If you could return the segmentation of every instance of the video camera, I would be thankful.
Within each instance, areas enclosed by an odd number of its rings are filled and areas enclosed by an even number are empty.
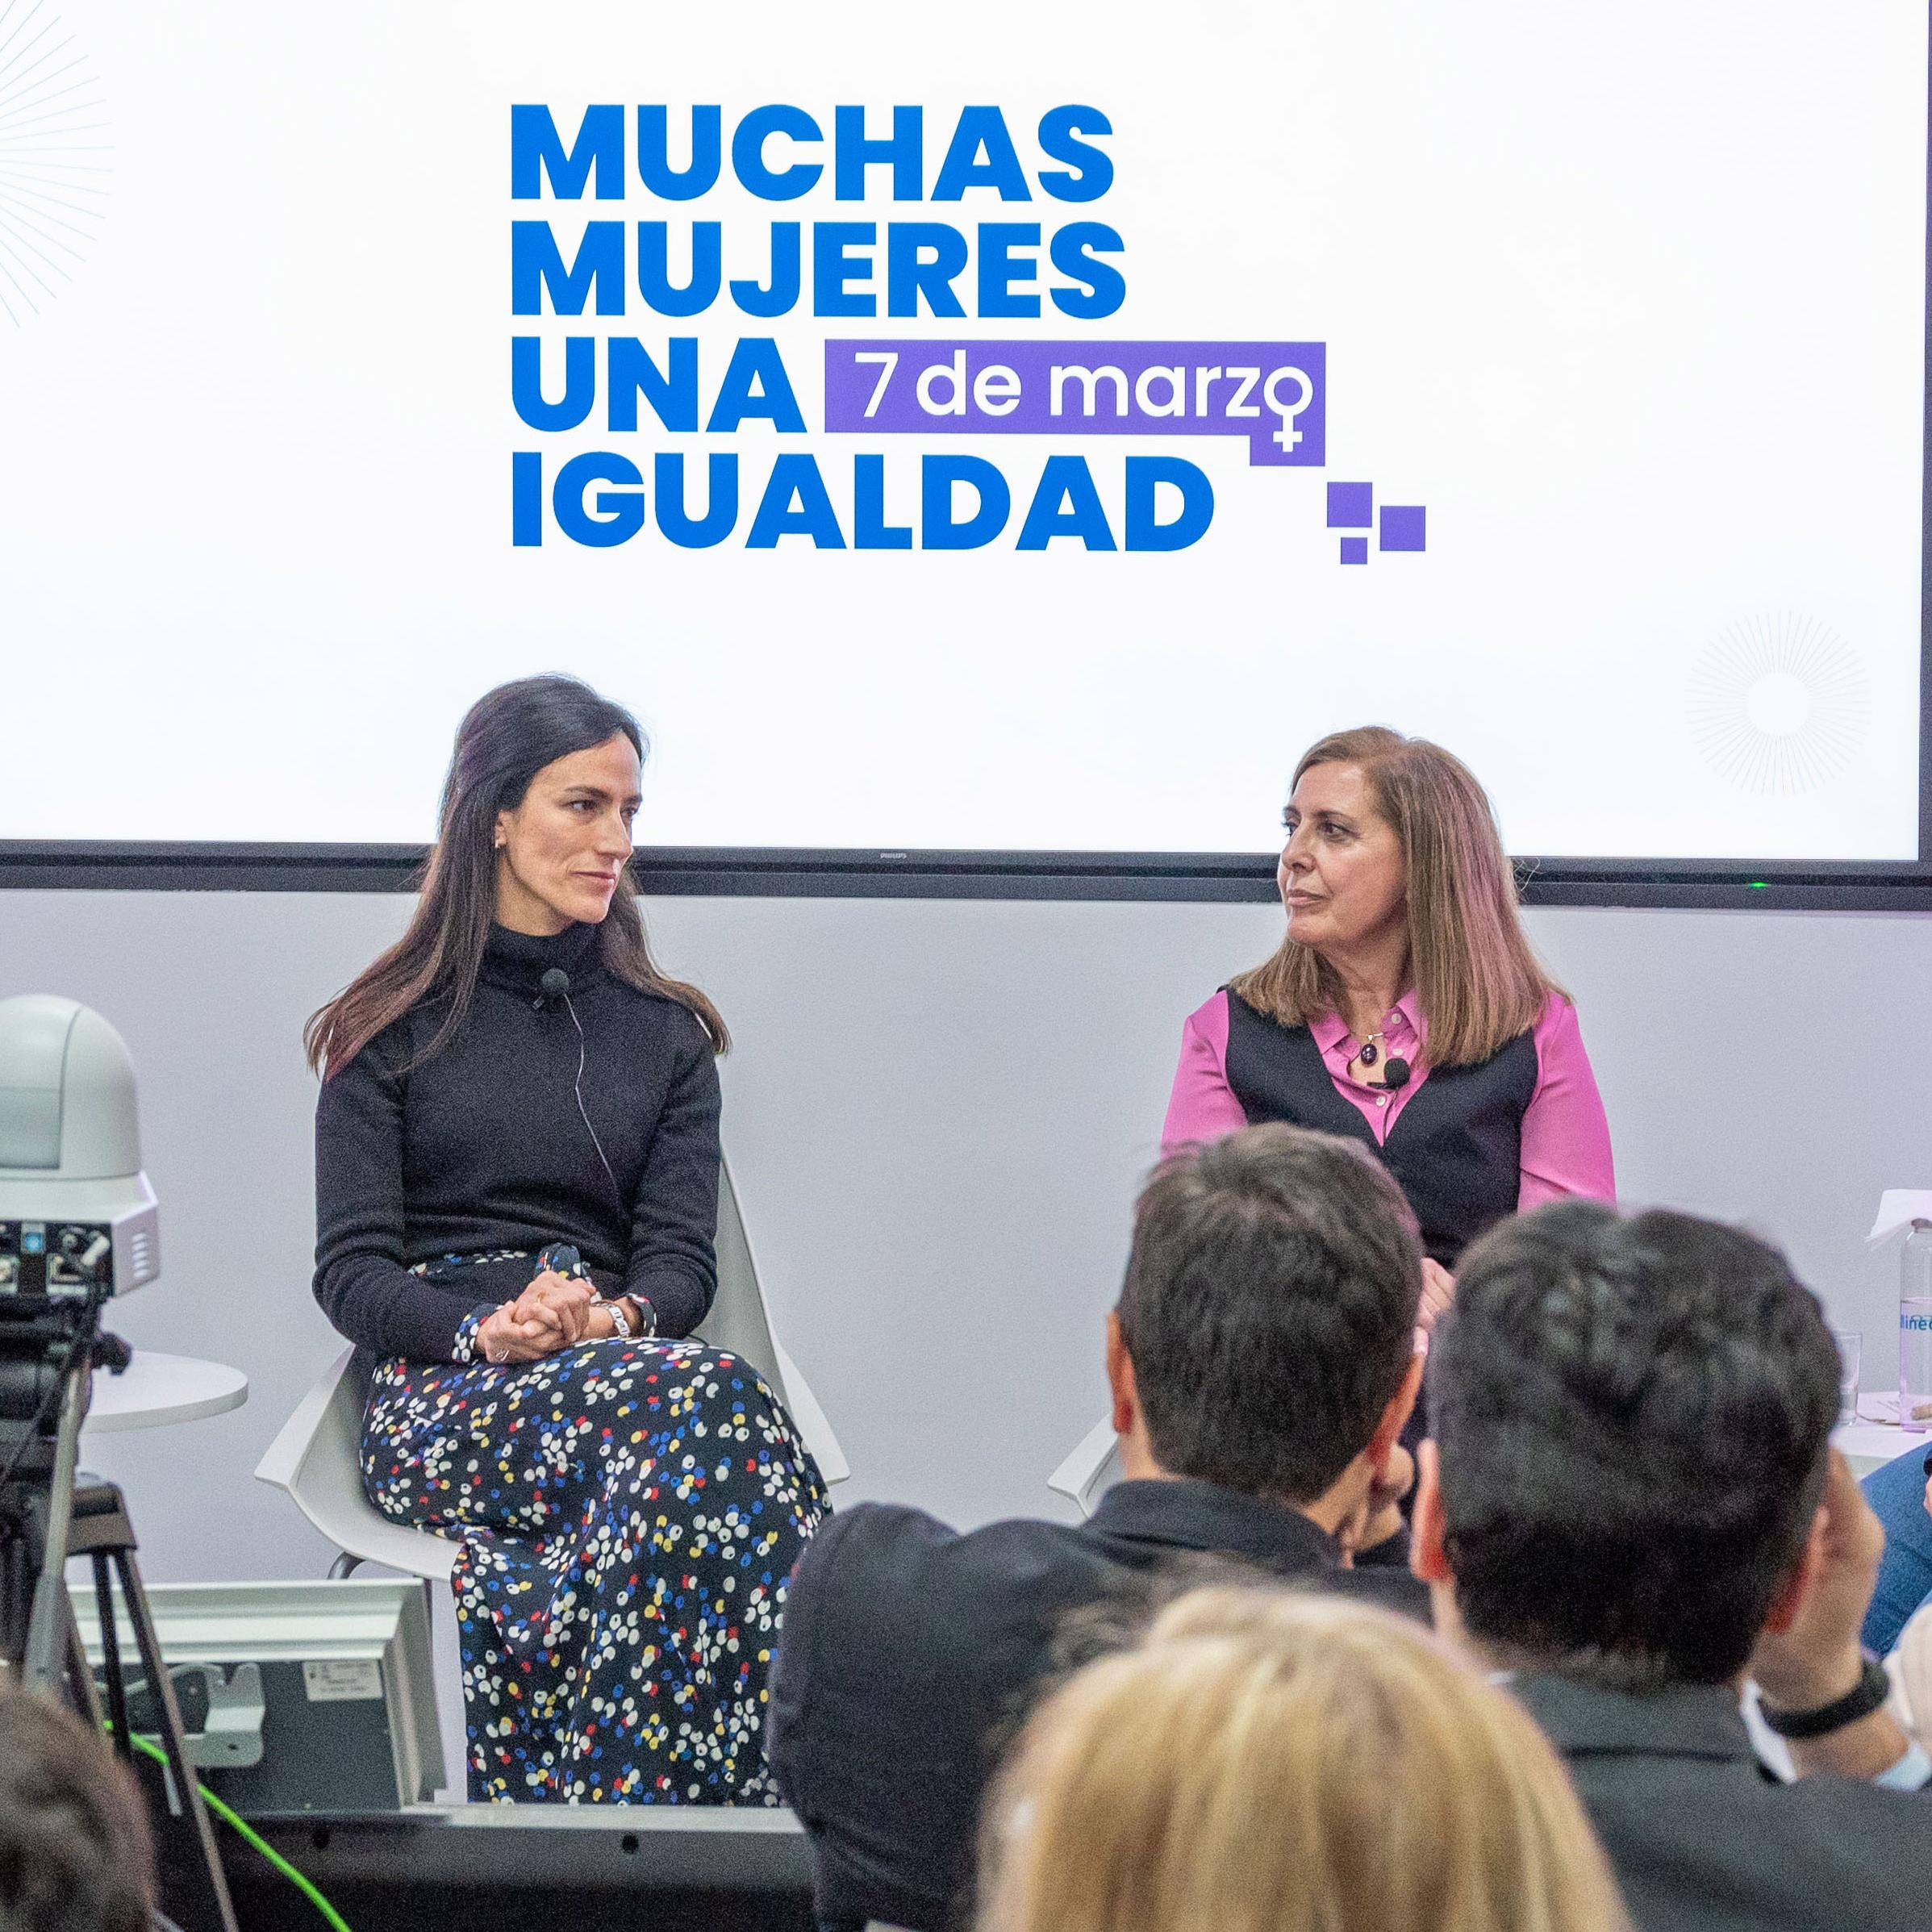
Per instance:
[[[50,1315],[59,1325],[60,1304],[94,1304],[152,1283],[160,1271],[156,1197],[140,1168],[137,1099],[131,1062],[120,1035],[102,1016],[65,997],[30,994],[0,1001],[0,1347],[13,1323]]]
[[[103,1722],[94,1681],[65,1579],[69,1556],[92,1561],[111,1730],[123,1759],[144,1774],[173,1918],[198,1932],[236,1932],[224,1876],[193,1772],[173,1688],[134,1561],[135,1534],[119,1488],[78,1474],[78,1439],[97,1367],[126,1368],[130,1351],[98,1325],[106,1301],[155,1280],[160,1263],[156,1199],[141,1169],[136,1079],[125,1043],[102,1017],[67,998],[29,995],[0,1000],[0,1677],[72,1706],[91,1730]],[[157,1779],[135,1755],[130,1686],[120,1667],[115,1594],[132,1631],[167,1771]]]

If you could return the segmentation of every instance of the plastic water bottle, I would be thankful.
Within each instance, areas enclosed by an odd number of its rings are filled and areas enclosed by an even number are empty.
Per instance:
[[[1932,1222],[1915,1219],[1901,1256],[1899,1344],[1899,1425],[1906,1431],[1924,1433],[1932,1424]]]

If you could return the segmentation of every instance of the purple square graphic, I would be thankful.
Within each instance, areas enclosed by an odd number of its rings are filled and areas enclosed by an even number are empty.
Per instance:
[[[1425,549],[1425,507],[1421,506],[1384,506],[1381,511],[1379,547],[1384,552],[1423,552]]]
[[[1340,561],[1344,565],[1363,565],[1367,561],[1368,542],[1365,536],[1344,536],[1340,540]]]
[[[1327,528],[1367,528],[1373,527],[1373,486],[1370,483],[1346,483],[1330,482],[1327,486]]]

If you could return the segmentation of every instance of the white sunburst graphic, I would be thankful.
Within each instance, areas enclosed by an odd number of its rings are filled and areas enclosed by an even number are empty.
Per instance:
[[[1838,775],[1851,762],[1863,736],[1867,715],[1867,682],[1855,652],[1827,627],[1809,617],[1784,613],[1740,620],[1718,634],[1704,651],[1688,676],[1686,720],[1706,761],[1725,778],[1745,789],[1762,793],[1794,794],[1812,789]]]
[[[111,171],[107,112],[101,80],[81,36],[47,0],[0,0],[0,314],[18,328],[40,312],[72,282],[104,219]]]

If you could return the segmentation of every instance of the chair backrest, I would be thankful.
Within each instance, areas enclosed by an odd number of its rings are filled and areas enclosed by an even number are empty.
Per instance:
[[[353,1347],[344,1347],[305,1396],[256,1467],[256,1478],[286,1491],[309,1521],[339,1550],[361,1560],[375,1562],[409,1574],[437,1579],[449,1576],[457,1552],[454,1542],[383,1517],[367,1500],[361,1482],[358,1444],[368,1383],[368,1367]]]
[[[716,1251],[717,1283],[714,1302],[696,1333],[708,1344],[739,1355],[753,1367],[782,1397],[787,1393],[760,1282],[755,1256],[742,1216],[728,1161],[720,1158]]]
[[[1074,1500],[1084,1517],[1091,1516],[1102,1496],[1122,1478],[1116,1438],[1110,1414],[1095,1425],[1048,1478],[1048,1488]]]
[[[771,1327],[758,1269],[728,1162],[721,1157],[715,1253],[718,1282],[712,1306],[696,1333],[711,1346],[728,1350],[749,1363],[784,1402],[826,1481],[833,1484],[848,1479],[850,1471],[836,1435],[803,1375],[778,1340]]]

